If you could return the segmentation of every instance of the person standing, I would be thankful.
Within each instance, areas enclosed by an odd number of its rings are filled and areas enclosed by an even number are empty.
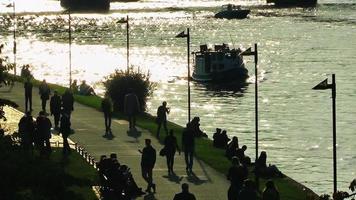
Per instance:
[[[168,135],[167,122],[167,114],[171,113],[170,112],[170,108],[167,107],[167,102],[165,101],[163,101],[162,105],[158,107],[157,112],[157,117],[156,121],[158,125],[157,132],[157,138],[159,138],[160,131],[162,124],[166,132],[166,135]]]
[[[71,113],[74,109],[73,103],[74,105],[74,99],[73,94],[70,89],[66,89],[66,90],[62,96],[62,105],[63,111],[67,113],[69,116],[70,119]]]
[[[183,132],[182,137],[182,145],[184,152],[186,167],[187,174],[188,173],[192,173],[193,161],[194,159],[193,154],[194,156],[195,142],[195,136],[190,123],[187,123],[186,127]]]
[[[151,192],[151,188],[152,188],[154,193],[156,192],[156,186],[153,182],[152,173],[156,160],[156,151],[151,145],[151,140],[149,139],[145,139],[145,149],[144,147],[142,151],[140,149],[139,152],[142,153],[141,162],[141,168],[142,176],[144,179],[148,184],[146,191],[147,192]]]
[[[60,133],[62,134],[63,142],[63,154],[66,155],[70,153],[70,147],[68,142],[68,138],[71,132],[71,124],[69,116],[69,114],[65,112],[62,112],[60,127]]]
[[[181,152],[177,143],[177,140],[173,133],[173,131],[171,128],[169,135],[167,136],[166,137],[164,141],[164,148],[166,152],[166,154],[168,173],[169,175],[175,173],[173,172],[174,158],[175,154],[177,149],[178,149],[180,155]]]
[[[24,150],[27,151],[33,147],[32,144],[34,136],[35,129],[35,125],[30,111],[27,111],[24,116],[20,119],[18,126],[18,130],[20,135],[21,141],[21,146],[23,146]]]
[[[51,152],[50,137],[51,139],[51,129],[52,125],[50,120],[47,117],[45,111],[41,111],[40,110],[39,115],[36,120],[37,130],[38,137],[39,141],[39,146],[41,154],[42,155],[45,153],[50,154]],[[45,142],[45,146],[44,144]]]
[[[195,194],[190,193],[189,190],[189,185],[187,183],[183,183],[181,187],[182,188],[182,192],[180,193],[175,194],[174,198],[172,199],[175,200],[196,200],[195,196],[193,195]]]
[[[112,134],[111,129],[111,124],[113,108],[113,104],[111,98],[107,95],[104,96],[106,97],[102,100],[101,105],[102,110],[104,114],[105,124],[106,132],[105,130],[105,135]]]
[[[26,113],[28,111],[32,111],[32,91],[33,85],[31,81],[30,77],[27,77],[25,83],[24,82],[25,96],[25,109]]]
[[[57,91],[54,91],[54,95],[51,97],[50,102],[50,112],[54,117],[54,119],[55,129],[58,130],[59,126],[58,127],[60,118],[61,110],[61,97],[59,96]]]
[[[133,130],[135,130],[136,122],[136,116],[140,111],[140,104],[137,96],[134,92],[132,88],[129,88],[128,91],[129,91],[128,94],[125,95],[124,102],[124,113],[128,116],[129,126],[130,131]]]
[[[232,158],[232,165],[229,169],[227,176],[227,179],[230,180],[230,186],[228,190],[228,200],[235,200],[239,199],[239,196],[238,195],[242,188],[245,179],[246,181],[248,174],[248,170],[241,165],[237,157],[235,156],[233,157]]]
[[[49,98],[50,94],[50,89],[44,78],[43,80],[39,87],[39,94],[41,99],[42,111],[46,111],[46,103]]]

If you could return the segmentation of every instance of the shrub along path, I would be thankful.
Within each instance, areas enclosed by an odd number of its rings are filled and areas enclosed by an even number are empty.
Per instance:
[[[146,130],[140,130],[143,134],[136,138],[127,135],[128,126],[128,122],[124,120],[113,119],[112,126],[112,131],[115,137],[111,139],[103,137],[105,129],[104,124],[103,114],[95,109],[75,103],[74,107],[74,111],[71,118],[72,127],[75,131],[75,135],[71,135],[70,139],[78,143],[85,148],[93,156],[98,160],[100,155],[113,153],[117,153],[119,162],[128,165],[138,185],[144,189],[147,185],[141,176],[140,163],[141,155],[138,150],[144,148],[144,139],[151,138],[153,147],[157,150],[157,160],[153,174],[153,179],[157,186],[157,190],[156,194],[143,196],[137,199],[149,199],[166,200],[173,199],[174,194],[181,191],[180,187],[181,183],[188,183],[190,186],[190,190],[199,200],[220,200],[227,199],[227,192],[229,184],[224,175],[216,171],[200,160],[195,160],[193,168],[194,176],[188,176],[185,171],[184,156],[177,153],[174,166],[174,170],[177,175],[176,177],[168,177],[168,173],[166,165],[166,159],[158,155],[159,150],[163,147],[155,137],[151,133]],[[19,110],[24,111],[24,89],[22,83],[16,83],[11,92],[5,93],[7,89],[0,88],[1,96],[19,104]],[[34,87],[32,92],[33,96],[33,115],[35,118],[40,110],[40,98],[38,94],[38,88]],[[49,110],[49,101],[47,104],[47,110]],[[50,116],[51,120],[53,124],[53,117]],[[177,141],[181,142],[179,136]]]

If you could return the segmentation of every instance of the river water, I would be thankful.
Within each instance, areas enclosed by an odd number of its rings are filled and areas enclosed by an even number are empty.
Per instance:
[[[259,54],[259,99],[260,149],[268,152],[268,162],[275,164],[285,173],[320,194],[332,192],[332,141],[331,90],[317,91],[311,89],[316,84],[335,73],[337,86],[337,114],[338,186],[340,190],[347,190],[348,183],[356,176],[355,134],[356,130],[356,41],[356,0],[330,1],[321,1],[316,9],[275,9],[265,6],[259,1],[240,1],[242,5],[250,6],[252,10],[250,18],[242,20],[223,20],[211,18],[221,5],[233,1],[195,0],[147,0],[142,2],[130,3],[112,3],[110,12],[105,14],[83,13],[72,14],[73,35],[72,56],[73,79],[85,80],[94,86],[98,93],[104,93],[100,82],[116,69],[126,69],[126,35],[125,25],[117,24],[117,20],[129,14],[130,20],[130,64],[137,69],[150,72],[152,81],[156,82],[157,86],[148,103],[148,111],[153,114],[164,99],[172,109],[168,119],[184,126],[187,120],[186,57],[186,39],[175,39],[175,35],[189,27],[191,31],[191,50],[197,50],[200,44],[228,43],[232,46],[247,48],[258,42]],[[35,77],[68,86],[68,17],[60,6],[58,1],[33,0],[31,4],[24,0],[16,0],[17,24],[17,64],[31,64]],[[192,82],[192,116],[200,116],[202,129],[211,135],[217,126],[226,130],[230,136],[238,136],[241,144],[248,145],[248,153],[254,160],[254,84],[249,84],[240,91],[219,90]],[[1,42],[6,44],[5,53],[12,62],[12,22],[9,16],[13,8],[6,8],[6,1],[1,1],[0,10],[2,14],[0,26]],[[254,64],[251,58],[245,59],[251,77],[247,82],[254,83]]]

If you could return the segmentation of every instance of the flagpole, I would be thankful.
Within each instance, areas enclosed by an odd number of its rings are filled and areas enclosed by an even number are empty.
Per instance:
[[[129,18],[127,14],[126,25],[126,30],[127,28],[126,32],[127,34],[126,33],[127,39],[127,73],[129,73]]]
[[[71,45],[72,41],[71,34],[71,13],[70,8],[68,8],[68,12],[69,24],[69,88],[71,88],[72,80],[72,73],[71,64],[72,60],[71,56],[72,58],[71,53]]]
[[[333,177],[334,181],[333,182],[334,190],[334,194],[336,194],[337,190],[337,162],[336,143],[336,87],[335,74],[332,74],[332,107],[333,125]]]
[[[191,116],[191,105],[190,101],[191,103],[190,87],[190,37],[189,28],[187,28],[187,55],[188,71],[187,69],[188,73],[188,77],[187,75],[188,79],[188,123],[190,122]]]
[[[17,60],[16,62],[17,58],[16,55],[17,51],[16,44],[16,18],[15,1],[13,1],[13,13],[14,23],[13,38],[13,48],[14,64],[14,73],[16,77],[16,64]]]

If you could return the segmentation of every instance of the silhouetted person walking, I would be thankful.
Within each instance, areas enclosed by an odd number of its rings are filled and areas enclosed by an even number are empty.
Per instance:
[[[189,185],[187,183],[183,183],[181,187],[182,187],[182,192],[180,193],[175,194],[174,198],[172,199],[175,200],[196,200],[195,196],[193,195],[195,194],[190,193],[189,190]]]
[[[21,140],[21,144],[26,151],[27,151],[33,147],[32,144],[34,140],[35,125],[30,111],[27,111],[24,116],[20,119],[18,126],[18,130],[20,135]]]
[[[136,116],[140,111],[140,106],[138,98],[136,94],[134,93],[132,88],[130,88],[128,89],[129,93],[125,95],[124,102],[124,113],[128,116],[129,126],[130,130],[135,130],[136,122]]]
[[[151,188],[152,188],[154,193],[156,192],[156,186],[153,182],[152,176],[152,172],[156,161],[156,151],[151,145],[151,140],[149,139],[145,139],[145,143],[146,147],[144,147],[142,151],[140,149],[139,152],[142,153],[141,161],[141,164],[142,176],[144,179],[148,184],[146,191],[147,192],[151,192]]]
[[[54,116],[54,120],[55,128],[57,131],[59,128],[59,123],[61,111],[61,97],[59,96],[57,91],[54,91],[54,95],[51,97],[50,102],[50,114]]]
[[[180,155],[181,152],[177,143],[177,140],[173,133],[173,131],[171,128],[169,135],[167,136],[166,137],[164,141],[164,147],[166,152],[167,166],[168,170],[168,174],[173,174],[174,157],[176,152],[176,150],[178,150]]]
[[[62,96],[62,107],[64,112],[68,113],[70,119],[71,113],[74,109],[74,98],[72,93],[70,89],[66,89],[66,90]]]
[[[37,130],[38,137],[39,141],[39,146],[41,154],[42,155],[45,153],[49,154],[50,153],[51,153],[50,139],[51,137],[51,129],[52,125],[50,120],[46,117],[46,113],[44,111],[40,111],[39,114],[39,115],[36,120]]]
[[[232,157],[232,165],[229,169],[227,176],[227,179],[230,180],[230,186],[228,192],[228,200],[238,200],[239,198],[239,196],[238,195],[243,185],[244,180],[246,180],[248,175],[248,170],[241,165],[237,157]]]
[[[25,84],[24,82],[25,96],[25,111],[32,111],[32,91],[33,85],[30,78],[28,77],[26,80]]]
[[[170,108],[167,107],[167,103],[168,102],[164,101],[161,106],[158,107],[157,112],[157,117],[156,121],[158,125],[157,132],[157,138],[159,138],[160,131],[162,124],[166,132],[166,135],[168,135],[167,122],[167,114],[171,113],[170,112]]]
[[[103,100],[102,99],[101,106],[102,110],[104,114],[105,124],[105,135],[112,134],[111,129],[111,124],[113,108],[113,104],[109,96],[107,94]]]
[[[275,186],[273,181],[271,180],[270,180],[266,182],[266,186],[263,192],[262,196],[262,200],[280,200],[280,197],[279,192]]]
[[[50,94],[50,89],[47,83],[46,82],[45,78],[40,85],[39,88],[39,94],[41,99],[42,111],[46,111],[46,103],[49,98]]]
[[[62,134],[63,142],[63,154],[66,155],[70,153],[70,147],[68,142],[68,138],[71,133],[71,124],[69,116],[69,114],[65,112],[62,112],[60,127],[60,133]]]
[[[195,136],[190,123],[188,123],[185,128],[182,135],[182,145],[184,152],[186,167],[186,169],[187,173],[191,173],[192,171],[194,156],[193,158],[195,146]]]

